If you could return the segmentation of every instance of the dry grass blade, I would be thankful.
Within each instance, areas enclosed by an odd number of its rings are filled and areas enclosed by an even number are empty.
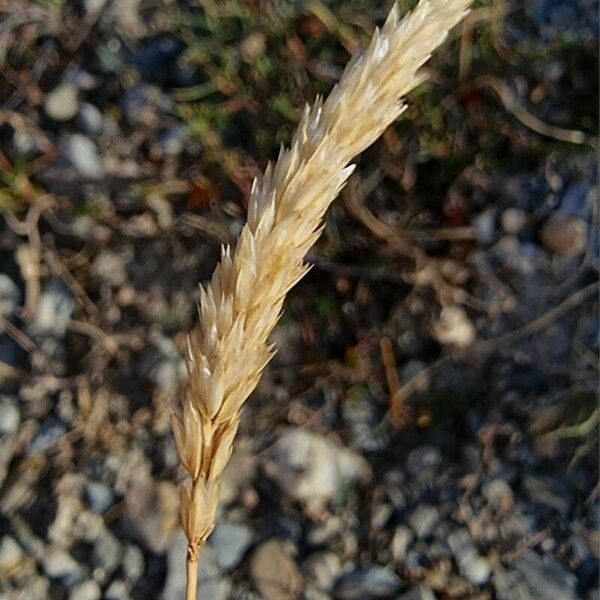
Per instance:
[[[374,142],[406,107],[400,99],[425,79],[420,69],[447,36],[449,30],[464,17],[472,0],[422,0],[412,13],[401,20],[399,7],[395,5],[382,29],[376,30],[369,46],[363,53],[355,55],[326,101],[319,97],[312,107],[306,107],[291,147],[281,150],[276,166],[270,165],[262,178],[254,182],[249,204],[247,222],[240,235],[235,250],[225,247],[210,284],[201,290],[199,324],[190,337],[188,359],[189,382],[182,398],[181,409],[173,416],[173,428],[180,459],[189,475],[181,490],[181,519],[188,542],[188,600],[195,598],[195,576],[199,552],[214,527],[221,474],[229,459],[242,405],[257,384],[263,369],[274,352],[267,339],[280,316],[285,295],[308,271],[304,258],[320,234],[324,214],[352,172],[351,160]]]

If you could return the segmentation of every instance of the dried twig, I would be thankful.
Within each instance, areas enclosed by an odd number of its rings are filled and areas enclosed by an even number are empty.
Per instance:
[[[392,424],[396,429],[401,429],[406,423],[406,411],[395,360],[392,345],[388,336],[383,336],[380,341],[380,348],[388,385],[390,392],[390,400],[389,413]]]
[[[474,88],[488,87],[498,95],[505,109],[509,112],[524,125],[530,129],[544,136],[568,143],[587,145],[597,149],[599,144],[598,138],[581,131],[562,128],[545,122],[528,111],[520,102],[507,84],[497,77],[490,75],[484,75],[477,78],[471,83],[465,85],[462,91],[467,92]]]

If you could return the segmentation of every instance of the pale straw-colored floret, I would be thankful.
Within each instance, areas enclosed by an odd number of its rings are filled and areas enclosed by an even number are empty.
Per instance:
[[[351,160],[374,142],[405,108],[401,98],[425,79],[420,69],[447,36],[448,32],[465,15],[471,0],[422,0],[413,12],[401,20],[399,7],[395,4],[381,30],[376,30],[368,48],[351,60],[342,77],[327,99],[317,98],[312,107],[306,106],[290,149],[282,149],[275,166],[269,165],[263,177],[254,182],[249,202],[247,222],[241,232],[235,250],[225,247],[210,283],[200,290],[199,324],[190,337],[188,356],[189,383],[183,395],[181,409],[174,415],[173,425],[179,456],[191,479],[182,487],[181,510],[183,527],[189,543],[189,554],[193,560],[212,529],[218,500],[220,476],[229,459],[242,405],[257,384],[263,369],[274,352],[267,339],[280,316],[285,295],[307,272],[306,253],[320,235],[324,214],[352,172]]]

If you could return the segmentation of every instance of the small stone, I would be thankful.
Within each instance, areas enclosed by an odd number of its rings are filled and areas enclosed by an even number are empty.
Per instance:
[[[510,511],[514,507],[513,493],[511,488],[505,480],[497,478],[483,484],[482,489],[482,494],[492,506],[506,512]]]
[[[96,146],[92,140],[82,134],[75,133],[68,136],[65,141],[63,151],[66,159],[82,177],[92,179],[100,179],[104,172],[101,160]]]
[[[69,600],[99,600],[101,596],[101,591],[99,586],[96,582],[92,580],[88,580],[76,586],[73,590],[69,595]]]
[[[414,359],[405,363],[400,370],[400,378],[403,383],[407,383],[416,377],[425,369],[426,365],[421,361]],[[416,381],[415,391],[423,391],[427,389],[428,385],[427,379],[420,383]]]
[[[418,476],[422,475],[425,471],[431,471],[441,464],[442,460],[441,452],[438,447],[431,445],[425,445],[419,447],[409,453],[406,462],[406,468],[411,475]]]
[[[50,418],[42,423],[42,426],[27,449],[27,455],[30,456],[43,453],[51,447],[61,438],[66,434],[66,427],[62,422],[54,418]]]
[[[252,557],[250,565],[250,576],[256,588],[265,600],[295,600],[300,597],[303,587],[303,578],[295,562],[288,554],[284,545],[278,539],[271,539],[257,548]]]
[[[336,516],[332,516],[323,522],[317,522],[311,527],[306,536],[308,543],[314,546],[326,546],[331,545],[333,540],[339,537],[342,533],[344,528],[344,524],[341,518]]]
[[[491,574],[491,568],[487,560],[483,557],[474,554],[467,557],[460,563],[460,573],[475,585],[482,585],[488,582]]]
[[[54,336],[60,338],[64,336],[75,308],[75,304],[72,292],[68,288],[63,281],[57,278],[51,278],[44,286],[33,321],[29,328],[29,332],[34,336]]]
[[[334,443],[326,437],[300,429],[289,429],[278,441],[270,454],[272,460],[267,466],[267,472],[279,485],[281,489],[295,499],[301,501],[325,502],[338,499],[344,486],[366,476],[368,472],[368,466],[362,457]]]
[[[0,317],[5,318],[12,316],[19,304],[21,297],[20,291],[16,284],[4,273],[0,273]]]
[[[393,595],[399,591],[402,582],[396,573],[390,569],[385,567],[374,566],[366,569],[357,569],[341,576],[335,587],[336,597],[342,600],[364,600],[372,598],[387,598]]]
[[[352,447],[364,452],[374,452],[382,449],[387,446],[387,437],[376,425],[381,422],[382,417],[368,391],[355,387],[347,396],[342,404],[342,415],[348,431]]]
[[[155,481],[147,474],[141,474],[133,481],[125,496],[125,508],[123,516],[123,525],[126,531],[146,548],[156,554],[163,554],[169,546],[169,542],[173,532],[179,524],[179,496],[176,486],[168,481]]]
[[[502,213],[501,222],[504,231],[509,234],[516,235],[522,230],[526,223],[527,219],[526,213],[522,210],[515,208],[509,208]]]
[[[394,507],[391,504],[384,503],[378,504],[373,508],[371,518],[371,528],[374,530],[383,530],[386,524],[391,517],[394,511]]]
[[[525,600],[546,600],[539,598],[533,599],[528,591],[525,583],[519,574],[515,571],[505,569],[502,565],[496,565],[492,579],[494,589],[497,600],[514,600],[517,598]]]
[[[143,553],[136,545],[128,544],[123,555],[122,564],[123,571],[126,581],[133,586],[136,583],[142,578],[145,570],[145,563]]]
[[[326,551],[322,551],[310,555],[304,563],[303,568],[307,580],[316,585],[319,589],[327,592],[331,591],[341,571],[342,567],[340,558],[332,552]]]
[[[0,596],[4,600],[13,600],[13,598],[17,600],[47,600],[51,598],[49,581],[42,576],[34,575],[29,577],[23,587],[19,592],[17,596],[9,595],[11,596]]]
[[[184,125],[178,125],[162,132],[158,138],[158,144],[161,154],[168,156],[178,156],[185,149],[187,141],[189,137],[189,129]]]
[[[109,586],[106,590],[104,596],[104,600],[131,600],[128,589],[127,585],[124,581],[120,580],[113,580]]]
[[[16,400],[8,396],[0,396],[0,435],[11,435],[17,433],[20,423],[20,412]]]
[[[86,494],[89,505],[93,512],[100,514],[103,514],[112,505],[114,497],[112,489],[100,482],[91,481],[86,486]]]
[[[69,553],[57,546],[49,546],[45,551],[43,556],[42,563],[45,572],[47,576],[53,579],[60,579],[67,587],[71,587],[81,579],[81,567]]]
[[[178,531],[174,536],[167,556],[167,571],[165,584],[161,596],[161,600],[178,600],[185,596],[186,584],[186,570],[185,561],[181,559],[186,555],[187,549],[187,541],[182,531]],[[207,560],[205,553],[203,553],[201,565]],[[208,545],[205,549],[209,549],[210,558],[212,558],[212,551]]]
[[[467,348],[474,342],[477,332],[473,324],[468,318],[465,311],[461,308],[457,306],[448,306],[442,309],[439,320],[433,324],[433,332],[436,338],[440,343],[452,345],[461,348]]]
[[[467,529],[463,528],[453,531],[448,537],[448,544],[456,560],[461,574],[475,585],[482,585],[488,581],[491,573],[491,569],[487,560],[479,555],[472,541]]]
[[[430,588],[423,586],[418,586],[413,588],[398,598],[398,600],[435,600],[435,596],[433,592]]]
[[[87,135],[97,135],[101,133],[103,124],[102,114],[98,108],[92,104],[88,103],[82,103],[77,114],[77,123],[80,130]]]
[[[577,596],[576,592],[577,582],[577,577],[553,558],[542,559],[540,555],[532,550],[528,550],[516,565],[516,569],[523,577],[534,598],[547,599],[575,600]]]
[[[65,83],[75,85],[79,90],[86,91],[90,91],[97,87],[100,83],[97,77],[86,71],[79,68],[71,69],[64,76]]]
[[[461,528],[451,532],[447,539],[448,544],[453,554],[459,561],[464,555],[473,551],[474,546],[468,531],[466,528]]]
[[[26,157],[30,157],[41,152],[39,145],[34,137],[24,130],[16,130],[13,135],[13,144],[16,154]]]
[[[125,116],[130,125],[137,127],[141,126],[152,127],[156,126],[159,113],[168,110],[168,99],[164,97],[161,91],[158,87],[144,83],[139,83],[127,89],[122,98],[121,105]]]
[[[206,545],[203,550],[198,575],[198,586],[199,590],[205,590],[202,592],[206,598],[218,600],[227,600],[230,598],[231,586],[231,581],[223,577],[219,570],[214,554],[210,545]],[[170,600],[178,600],[183,596],[178,596],[167,599]]]
[[[0,573],[5,574],[9,574],[19,567],[22,563],[24,557],[24,553],[21,547],[12,536],[6,534],[0,541]]]
[[[251,484],[256,472],[256,457],[249,447],[247,440],[238,440],[234,445],[233,454],[221,477],[221,502],[224,504],[229,504],[236,500],[243,489]]]
[[[212,547],[217,563],[222,570],[226,572],[233,570],[240,562],[245,552],[249,546],[252,540],[252,532],[248,527],[242,524],[218,522],[208,541]]]
[[[150,339],[152,344],[143,355],[139,365],[140,374],[158,388],[162,392],[167,395],[174,394],[177,390],[181,382],[183,382],[186,376],[185,363],[175,344],[170,339],[155,331],[150,333]]]
[[[390,549],[394,560],[400,562],[404,562],[409,547],[414,537],[412,530],[408,527],[401,525],[395,529],[392,539]]]
[[[124,260],[122,256],[115,252],[106,250],[99,253],[95,258],[92,264],[91,269],[92,275],[96,277],[109,286],[115,288],[122,286],[127,280],[127,273]]]
[[[543,226],[540,232],[540,238],[545,248],[555,254],[566,257],[579,255],[583,253],[587,247],[588,235],[588,223],[582,218],[561,213],[554,213],[546,222]]]
[[[480,244],[486,245],[492,243],[495,238],[496,214],[496,208],[491,208],[484,211],[475,217],[472,222],[476,237]]]
[[[63,83],[55,88],[46,95],[44,105],[44,109],[47,115],[56,121],[66,121],[71,119],[77,114],[78,106],[77,87],[69,83]]]
[[[111,577],[120,565],[122,560],[123,552],[121,545],[116,537],[107,530],[106,530],[94,541],[92,556],[96,567],[97,579],[104,584]]]
[[[416,508],[412,514],[408,517],[408,523],[419,538],[424,538],[430,535],[432,532],[439,519],[439,511],[434,506],[423,504]]]

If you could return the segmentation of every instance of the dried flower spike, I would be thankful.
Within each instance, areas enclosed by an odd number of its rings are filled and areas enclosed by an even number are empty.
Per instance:
[[[280,316],[285,295],[306,273],[305,255],[320,235],[324,214],[352,172],[351,160],[374,142],[405,108],[401,98],[423,81],[422,66],[466,13],[471,0],[421,0],[414,11],[401,20],[398,4],[393,7],[382,29],[376,30],[368,49],[352,58],[339,82],[325,101],[318,97],[312,107],[306,107],[291,147],[281,150],[276,166],[269,165],[262,179],[254,181],[246,223],[240,234],[235,251],[226,246],[210,283],[201,290],[199,323],[189,340],[188,364],[189,382],[182,398],[181,409],[173,416],[173,428],[180,459],[190,477],[181,490],[181,520],[188,542],[188,600],[195,599],[198,555],[214,526],[221,474],[229,459],[242,405],[258,383],[262,371],[274,352],[267,339]]]

